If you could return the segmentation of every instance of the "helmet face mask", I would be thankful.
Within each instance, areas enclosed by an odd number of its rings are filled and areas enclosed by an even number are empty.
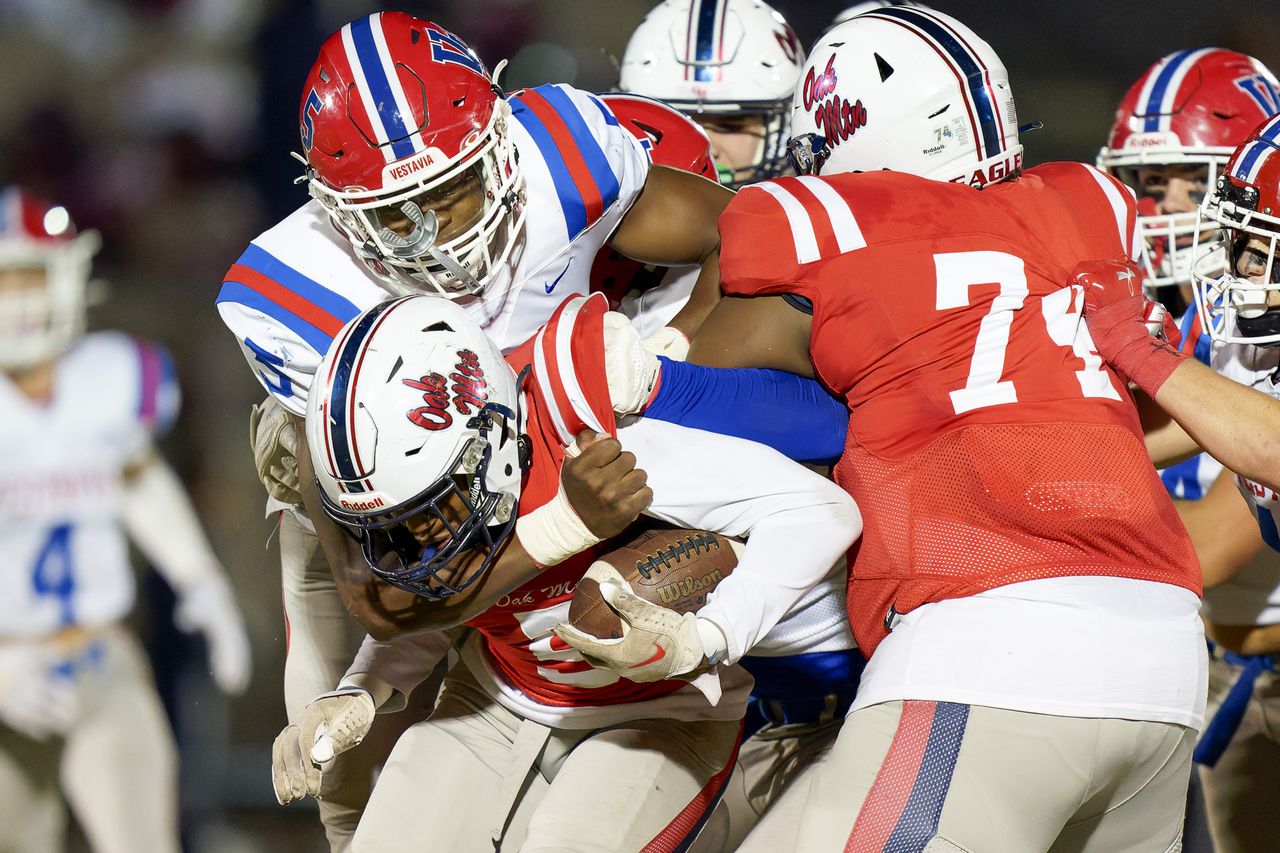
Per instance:
[[[1198,310],[1206,332],[1217,342],[1271,347],[1280,345],[1280,200],[1280,115],[1263,124],[1232,156],[1225,171],[1201,207],[1193,251],[1192,281]]]
[[[434,600],[456,594],[482,577],[514,531],[524,465],[518,380],[502,355],[461,305],[434,296],[416,295],[377,304],[352,320],[339,334],[317,371],[319,381],[309,397],[306,426],[312,459],[326,514],[353,533],[373,573],[395,586]]]
[[[487,469],[493,454],[486,437],[471,438],[451,464],[448,472],[408,502],[371,518],[350,512],[324,497],[323,504],[330,517],[352,530],[373,573],[402,590],[436,600],[460,593],[480,579],[488,569],[515,528],[517,499],[509,492],[490,492],[486,486]],[[482,428],[482,434],[490,431],[492,425]]]
[[[77,233],[65,209],[48,205],[16,189],[0,191],[0,204],[3,208],[0,231],[0,370],[17,371],[29,369],[60,354],[84,331],[88,285],[92,258],[101,243],[96,232]]]
[[[350,23],[325,43],[304,87],[301,126],[308,191],[330,211],[334,224],[352,242],[357,254],[384,287],[397,296],[426,292],[457,299],[476,295],[505,266],[523,234],[524,184],[509,135],[510,108],[480,62],[461,40],[434,24],[399,13],[379,13]]]

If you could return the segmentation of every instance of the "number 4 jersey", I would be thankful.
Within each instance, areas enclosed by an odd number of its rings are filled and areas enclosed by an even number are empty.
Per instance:
[[[120,520],[123,470],[147,448],[153,435],[166,429],[178,411],[178,389],[166,355],[155,346],[115,333],[96,333],[83,337],[57,361],[52,398],[44,404],[31,401],[7,378],[0,374],[0,398],[5,416],[0,423],[0,637],[41,637],[73,625],[99,625],[122,619],[132,607],[134,589],[125,536]]]
[[[1077,261],[1134,254],[1135,203],[1131,194],[1115,180],[1083,164],[1055,163],[1029,169],[1021,178],[981,189],[888,172],[780,179],[743,189],[721,218],[723,289],[732,295],[795,294],[813,303],[811,357],[820,379],[848,402],[851,413],[846,449],[835,475],[863,509],[865,533],[850,575],[849,608],[859,646],[870,655],[898,615],[922,605],[1038,578],[1092,575],[1159,581],[1199,591],[1199,568],[1188,538],[1145,453],[1140,425],[1123,383],[1098,358],[1080,316],[1081,290],[1063,285]]]

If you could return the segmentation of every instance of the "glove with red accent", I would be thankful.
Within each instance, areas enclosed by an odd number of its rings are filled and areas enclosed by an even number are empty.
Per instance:
[[[1111,366],[1152,397],[1187,356],[1177,350],[1182,336],[1165,308],[1142,293],[1143,273],[1136,265],[1126,259],[1083,261],[1072,270],[1067,284],[1082,286],[1084,299],[1083,314],[1097,352]]]
[[[658,681],[688,675],[708,663],[698,619],[693,613],[680,613],[649,602],[632,593],[625,579],[608,563],[596,561],[583,576],[598,581],[602,597],[621,619],[623,636],[615,639],[603,639],[592,636],[567,623],[556,626],[553,631],[565,642],[576,649],[596,668],[608,669],[632,681],[641,682]]]

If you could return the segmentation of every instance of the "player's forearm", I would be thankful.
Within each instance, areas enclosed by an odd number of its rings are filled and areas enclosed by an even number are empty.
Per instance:
[[[686,303],[667,325],[679,330],[690,342],[721,299],[719,276],[719,251],[717,242],[716,248],[702,262],[698,278]]]
[[[129,536],[147,559],[173,588],[181,593],[188,591],[212,577],[222,577],[223,571],[199,522],[194,508],[183,486],[171,468],[156,454],[150,453],[142,463],[132,468],[125,481],[122,505],[122,519]]]
[[[338,687],[351,686],[367,690],[373,698],[375,707],[382,712],[392,712],[400,710],[405,706],[408,695],[427,678],[438,663],[447,655],[457,636],[456,632],[431,632],[412,636],[400,637],[387,641],[379,641],[370,636],[366,637]]]
[[[1258,391],[1223,377],[1198,362],[1186,360],[1173,372],[1156,393],[1155,402],[1169,414],[1199,446],[1212,455],[1230,470],[1271,488],[1280,488],[1280,401]]]
[[[759,444],[664,423],[643,421],[623,427],[618,436],[646,470],[655,496],[648,513],[678,526],[704,529],[748,539],[737,569],[717,587],[712,603],[698,615],[713,620],[726,637],[730,660],[736,660],[764,636],[811,588],[828,576],[831,566],[843,555],[861,532],[861,518],[851,498],[833,483]]]

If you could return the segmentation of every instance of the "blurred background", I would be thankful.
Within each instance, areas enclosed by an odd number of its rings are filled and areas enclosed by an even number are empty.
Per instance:
[[[171,627],[172,599],[165,586],[145,571],[137,624],[145,639],[181,745],[184,838],[189,851],[306,851],[326,849],[313,807],[275,805],[270,782],[270,745],[285,721],[281,685],[284,642],[277,555],[247,443],[247,411],[263,394],[213,307],[223,274],[253,237],[306,200],[296,161],[298,91],[323,39],[351,18],[392,7],[437,21],[466,39],[490,66],[509,58],[505,88],[564,81],[589,90],[611,90],[626,40],[652,4],[649,0],[445,0],[386,4],[351,0],[0,0],[0,184],[14,183],[67,206],[80,226],[100,229],[105,240],[95,273],[108,284],[108,299],[91,314],[92,327],[121,329],[162,342],[174,355],[184,392],[184,412],[163,448],[187,483],[237,590],[254,644],[254,681],[247,695],[233,701],[216,692],[205,672],[203,650]],[[962,19],[994,46],[1008,68],[1022,121],[1043,120],[1045,129],[1025,137],[1028,165],[1058,159],[1093,161],[1121,95],[1150,63],[1175,49],[1216,45],[1251,53],[1273,68],[1280,66],[1280,6],[1272,0],[1189,0],[1025,2],[938,0],[931,5]],[[848,3],[831,0],[771,0],[808,46]]]

